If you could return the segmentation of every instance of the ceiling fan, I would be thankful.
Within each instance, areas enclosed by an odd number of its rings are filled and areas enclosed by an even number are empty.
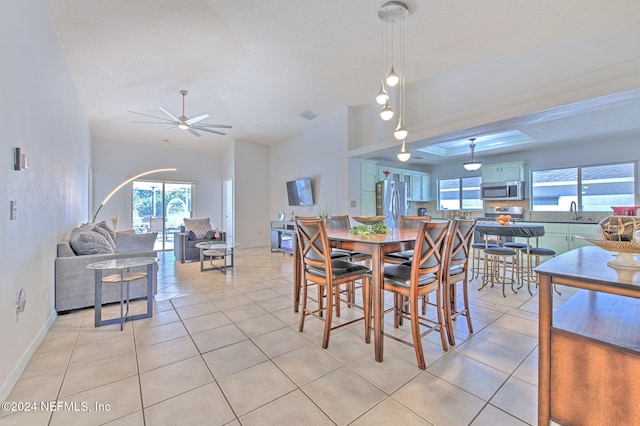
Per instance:
[[[171,132],[178,129],[187,130],[195,136],[200,138],[201,134],[197,131],[203,131],[223,135],[227,134],[213,129],[216,128],[232,128],[232,125],[210,124],[201,123],[201,121],[210,117],[209,114],[202,114],[189,119],[185,114],[185,97],[188,93],[187,89],[179,92],[182,96],[182,115],[178,116],[175,115],[163,107],[157,107],[171,119],[160,117],[133,111],[128,111],[128,112],[162,120],[161,122],[154,121],[156,122],[135,121],[134,123],[156,124],[172,124],[172,126],[167,129],[163,130],[163,133]]]

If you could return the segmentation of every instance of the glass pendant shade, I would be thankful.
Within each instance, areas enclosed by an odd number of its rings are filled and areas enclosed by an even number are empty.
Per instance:
[[[381,111],[380,110],[380,115],[381,119],[385,121],[389,121],[393,117],[394,113],[393,111],[388,104],[389,103],[385,103],[385,104]]]
[[[388,86],[393,87],[395,87],[399,82],[400,78],[396,72],[395,71],[393,66],[392,66],[390,71],[386,78],[386,82]]]
[[[376,102],[381,105],[386,105],[384,104],[388,103],[389,97],[384,85],[384,82],[383,80],[380,90],[376,96]]]
[[[398,140],[403,140],[407,138],[408,132],[405,126],[404,125],[402,117],[399,118],[398,124],[394,131],[394,137]]]
[[[407,150],[406,149],[405,142],[403,139],[401,151],[397,154],[398,161],[399,160],[405,162],[409,160],[411,156],[410,152]]]

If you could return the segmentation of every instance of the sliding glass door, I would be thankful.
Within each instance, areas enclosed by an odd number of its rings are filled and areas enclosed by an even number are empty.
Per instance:
[[[158,236],[154,250],[173,250],[174,234],[180,231],[184,218],[190,218],[192,209],[192,183],[184,183],[149,181],[133,181],[132,223],[136,233],[146,233],[157,232]]]

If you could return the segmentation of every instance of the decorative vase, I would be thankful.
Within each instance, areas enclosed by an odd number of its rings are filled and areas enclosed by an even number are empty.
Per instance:
[[[119,218],[119,216],[114,216],[111,218],[113,231],[115,231],[117,230],[117,226]]]

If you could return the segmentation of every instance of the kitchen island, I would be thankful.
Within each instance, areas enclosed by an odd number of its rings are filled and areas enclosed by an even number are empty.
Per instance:
[[[560,424],[637,424],[640,414],[640,269],[614,269],[606,264],[612,259],[612,253],[593,246],[586,246],[571,251],[547,261],[535,269],[540,279],[539,306],[539,366],[538,425],[549,425],[550,419]],[[563,305],[553,311],[552,284],[558,284],[582,289]]]

